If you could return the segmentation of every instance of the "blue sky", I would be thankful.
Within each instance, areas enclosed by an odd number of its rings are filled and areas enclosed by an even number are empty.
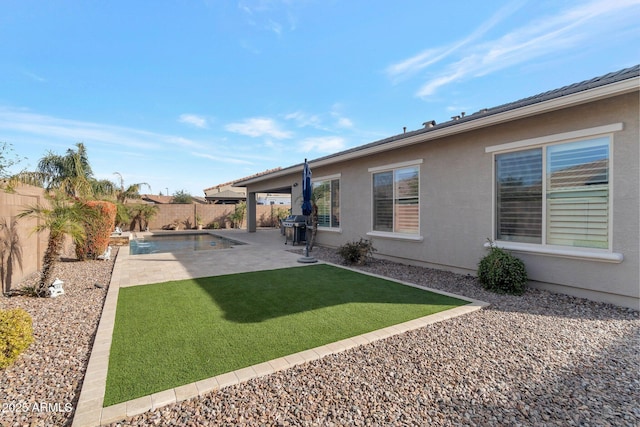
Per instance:
[[[18,165],[31,171],[49,150],[61,155],[81,141],[86,145],[95,177],[116,180],[115,171],[123,175],[125,185],[146,181],[154,194],[183,190],[201,196],[204,188],[277,167],[285,167],[397,134],[420,128],[426,120],[446,121],[461,112],[471,113],[640,63],[640,0],[425,1],[241,0],[74,1],[2,0],[0,31],[0,142],[10,143],[17,155],[27,158]]]

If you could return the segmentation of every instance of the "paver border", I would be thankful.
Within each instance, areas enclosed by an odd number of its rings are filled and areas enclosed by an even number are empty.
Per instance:
[[[489,303],[387,277],[326,262],[322,263],[352,270],[359,273],[392,281],[402,284],[468,301],[469,304],[374,331],[244,368],[181,386],[103,408],[109,358],[120,286],[129,281],[124,271],[124,265],[129,259],[129,246],[121,246],[116,257],[111,279],[75,412],[71,427],[92,427],[113,423],[145,412],[193,398],[224,388],[277,372],[355,347],[390,337],[405,332],[476,311],[489,306]]]

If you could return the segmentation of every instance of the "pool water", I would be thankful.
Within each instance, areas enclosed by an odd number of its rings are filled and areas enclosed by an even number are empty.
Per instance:
[[[156,253],[165,253],[207,250],[226,249],[239,245],[243,245],[245,243],[210,234],[185,234],[181,235],[158,235],[130,240],[130,255],[136,255]]]

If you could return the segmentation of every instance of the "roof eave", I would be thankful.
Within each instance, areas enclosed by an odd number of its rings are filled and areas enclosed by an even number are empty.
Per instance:
[[[638,91],[640,86],[640,77],[634,77],[625,80],[563,96],[506,111],[475,118],[469,115],[469,120],[462,121],[448,126],[412,135],[389,142],[328,156],[308,162],[311,167],[318,167],[355,159],[416,144],[516,120],[569,107]],[[236,187],[244,187],[270,179],[275,178],[302,171],[304,164],[298,164],[275,172],[235,183]]]

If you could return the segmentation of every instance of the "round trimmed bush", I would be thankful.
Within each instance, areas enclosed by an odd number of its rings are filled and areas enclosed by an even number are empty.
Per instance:
[[[34,341],[31,316],[23,309],[18,308],[9,310],[0,310],[0,369],[3,369],[12,364],[25,349]]]
[[[373,246],[373,241],[361,238],[357,243],[356,241],[346,243],[338,248],[337,252],[343,259],[346,264],[351,264],[362,265],[366,264],[376,250]]]
[[[525,265],[521,260],[510,253],[491,244],[490,252],[480,261],[477,272],[479,280],[484,288],[498,293],[503,293],[517,295],[523,294],[528,280]]]

